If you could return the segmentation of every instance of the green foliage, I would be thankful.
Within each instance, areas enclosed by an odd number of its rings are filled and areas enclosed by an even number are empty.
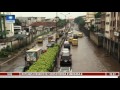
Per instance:
[[[59,21],[57,23],[57,27],[64,27],[68,22],[67,23],[65,19],[61,20],[63,19],[59,19]]]
[[[1,58],[8,57],[9,53],[10,55],[11,50],[10,46],[6,46],[8,47],[1,49],[0,54],[0,56]]]
[[[48,49],[46,53],[42,54],[37,62],[36,62],[31,66],[27,72],[50,72],[54,66],[54,61],[58,52],[59,48],[59,47],[60,46],[56,45],[53,47]]]
[[[100,18],[101,16],[101,12],[99,12],[95,14],[95,18]]]
[[[96,26],[92,25],[91,24],[90,31],[94,31],[95,27]]]
[[[22,23],[18,20],[20,19],[15,19],[15,24],[13,25],[20,25],[21,27]]]
[[[84,19],[80,16],[74,19],[74,21],[75,23],[81,26],[84,26],[85,24],[85,23]]]

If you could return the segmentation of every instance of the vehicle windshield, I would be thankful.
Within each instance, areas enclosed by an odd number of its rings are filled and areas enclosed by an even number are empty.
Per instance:
[[[40,40],[42,40],[42,38],[37,39]]]
[[[69,60],[70,59],[69,55],[65,55],[67,56],[62,56],[62,60]]]

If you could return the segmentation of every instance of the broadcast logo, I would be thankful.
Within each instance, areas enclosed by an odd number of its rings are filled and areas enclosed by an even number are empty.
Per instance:
[[[15,15],[6,15],[6,22],[9,23],[15,23]]]

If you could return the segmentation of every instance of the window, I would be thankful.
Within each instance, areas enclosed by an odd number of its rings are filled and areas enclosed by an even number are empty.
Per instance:
[[[112,26],[112,22],[111,20],[110,26]]]
[[[109,22],[106,22],[106,24],[109,24]]]
[[[114,12],[114,18],[116,16],[116,12]]]
[[[111,16],[109,15],[111,14],[106,14],[107,17]]]

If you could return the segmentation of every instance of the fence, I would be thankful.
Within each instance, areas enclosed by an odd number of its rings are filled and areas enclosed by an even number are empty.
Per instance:
[[[105,50],[107,52],[111,55],[117,60],[120,62],[120,48],[119,50],[120,46],[120,43],[114,41],[105,37],[104,38],[103,47]]]
[[[103,47],[103,36],[100,35],[102,34],[97,33],[95,34],[94,32],[90,32],[90,39],[99,47]]]

